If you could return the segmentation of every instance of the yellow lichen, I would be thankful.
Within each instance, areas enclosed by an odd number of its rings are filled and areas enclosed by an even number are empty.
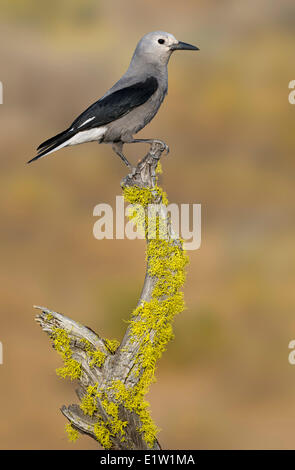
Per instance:
[[[142,383],[138,384],[132,389],[127,389],[123,383],[119,380],[115,380],[109,388],[109,390],[114,396],[116,400],[120,403],[128,410],[137,414],[140,420],[141,425],[138,431],[144,434],[144,438],[149,447],[153,447],[154,442],[157,434],[159,430],[151,418],[148,409],[149,403],[143,398],[147,391],[146,387],[142,386]],[[148,386],[151,382],[149,384],[145,384]]]
[[[70,442],[74,442],[78,439],[79,435],[79,432],[75,429],[73,428],[71,424],[66,424],[65,429],[68,435],[68,438]]]
[[[140,376],[138,383],[132,390],[127,389],[123,383],[116,381],[110,388],[115,394],[116,399],[128,409],[137,413],[141,422],[140,431],[144,434],[144,438],[149,447],[153,446],[158,430],[153,422],[147,409],[149,404],[143,399],[150,385],[155,379],[155,371],[156,363],[165,349],[167,344],[173,337],[172,323],[175,315],[179,313],[185,308],[183,294],[180,290],[185,280],[185,268],[188,262],[188,258],[182,247],[182,242],[168,239],[162,239],[161,224],[165,227],[167,221],[161,218],[165,212],[158,211],[157,220],[151,233],[148,223],[148,205],[156,202],[168,206],[168,201],[166,195],[157,185],[154,189],[132,187],[124,188],[124,198],[132,204],[141,204],[145,210],[145,233],[147,240],[147,251],[146,255],[149,275],[156,279],[150,302],[144,302],[133,311],[130,323],[131,327],[131,337],[134,342],[140,340],[140,346],[136,359],[135,375]],[[134,223],[143,224],[136,216],[132,218]],[[149,335],[153,330],[153,338]]]
[[[110,436],[111,436],[110,432],[105,425],[103,421],[98,421],[94,426],[94,432],[98,442],[99,442],[104,449],[109,449],[111,446],[111,441]]]
[[[91,416],[97,411],[97,390],[98,384],[93,385],[95,386],[88,386],[86,395],[82,398],[81,402],[80,407],[84,413],[85,414]]]
[[[91,353],[90,354],[92,358],[92,359],[90,362],[90,367],[93,367],[94,365],[100,367],[102,366],[105,360],[106,355],[100,351],[98,350],[96,351],[94,351]]]
[[[110,416],[107,422],[111,430],[111,436],[116,436],[119,432],[122,439],[125,434],[125,432],[124,428],[128,425],[127,421],[123,421],[119,419],[119,408],[118,404],[110,401],[108,399],[105,394],[105,399],[102,400],[101,403],[106,413]]]
[[[105,353],[102,352],[98,350],[95,350],[94,348],[89,341],[83,338],[79,341],[85,344],[85,350],[89,358],[91,358],[90,364],[89,362],[90,367],[95,367],[93,366],[101,367],[104,363],[106,357]]]
[[[133,186],[124,187],[123,192],[125,200],[132,204],[138,204],[145,208],[150,204],[154,204],[155,202],[162,201],[163,205],[168,205],[168,201],[167,196],[163,189],[156,185],[155,187],[151,189],[149,188]]]
[[[94,386],[88,386],[86,395],[82,398],[80,407],[85,414],[91,416],[95,415],[98,420],[94,428],[97,439],[104,448],[105,444],[110,445],[110,438],[120,435],[121,440],[124,440],[125,431],[124,429],[128,423],[119,419],[119,407],[116,403],[109,401],[105,393],[99,391],[97,382]],[[99,397],[101,405],[108,416],[107,422],[104,422],[98,412],[97,403]]]
[[[118,340],[114,339],[112,340],[104,338],[104,342],[107,348],[111,354],[114,354],[118,348],[120,344],[120,342]]]
[[[53,328],[51,336],[53,340],[54,346],[55,348],[62,358],[64,362],[64,367],[58,368],[56,371],[57,375],[63,378],[69,377],[71,380],[78,379],[81,375],[81,365],[79,362],[72,358],[72,352],[70,346],[71,341],[67,333],[64,329],[58,328]]]
[[[160,161],[159,159],[156,169],[156,174],[158,175],[163,173],[162,166]]]

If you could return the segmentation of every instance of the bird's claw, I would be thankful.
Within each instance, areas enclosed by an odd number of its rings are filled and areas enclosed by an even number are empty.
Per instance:
[[[154,140],[153,143],[159,144],[161,145],[161,149],[162,151],[166,151],[166,155],[168,155],[170,151],[170,150],[169,146],[164,142],[160,140]]]

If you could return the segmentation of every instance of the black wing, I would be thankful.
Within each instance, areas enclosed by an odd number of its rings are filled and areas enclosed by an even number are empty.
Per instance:
[[[70,127],[61,133],[47,140],[39,145],[38,149],[39,154],[30,161],[36,160],[67,140],[78,132],[105,125],[127,114],[133,109],[145,103],[156,91],[158,87],[158,80],[154,77],[150,76],[144,81],[138,82],[128,87],[116,91],[97,101],[88,108],[74,121]]]
[[[158,80],[154,77],[149,77],[144,81],[142,81],[114,92],[101,99],[93,104],[88,108],[72,123],[71,130],[77,130],[81,131],[105,125],[120,118],[128,113],[135,108],[145,103],[156,91],[158,87]]]

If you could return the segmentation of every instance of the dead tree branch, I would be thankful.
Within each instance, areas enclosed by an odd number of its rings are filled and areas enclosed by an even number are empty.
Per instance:
[[[147,268],[142,292],[136,308],[132,314],[126,333],[120,345],[101,337],[90,329],[60,314],[41,307],[35,307],[42,311],[36,316],[36,320],[52,340],[53,346],[62,357],[65,366],[57,370],[58,375],[79,380],[79,387],[77,393],[80,403],[60,408],[69,423],[68,429],[70,438],[74,440],[80,431],[95,439],[106,449],[160,449],[160,445],[156,438],[157,430],[149,415],[148,404],[144,398],[154,377],[155,365],[169,340],[173,337],[172,328],[173,316],[184,308],[181,289],[184,281],[187,258],[183,251],[181,242],[173,232],[166,208],[167,204],[165,193],[158,187],[156,173],[159,160],[164,150],[160,143],[156,142],[151,147],[150,151],[121,183],[126,201],[140,205],[143,210],[143,221],[147,244]],[[148,235],[148,212],[151,205],[156,205],[158,209],[158,217],[165,229],[165,239],[159,238],[159,222],[156,226],[156,236],[149,240]],[[139,217],[133,220],[139,224]]]

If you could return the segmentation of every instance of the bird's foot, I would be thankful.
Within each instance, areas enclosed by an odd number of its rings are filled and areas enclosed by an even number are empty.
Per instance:
[[[153,147],[153,144],[157,144],[161,145],[161,149],[162,151],[166,151],[166,155],[168,155],[170,151],[170,150],[169,146],[163,141],[158,139],[154,139],[152,143],[152,145]]]

